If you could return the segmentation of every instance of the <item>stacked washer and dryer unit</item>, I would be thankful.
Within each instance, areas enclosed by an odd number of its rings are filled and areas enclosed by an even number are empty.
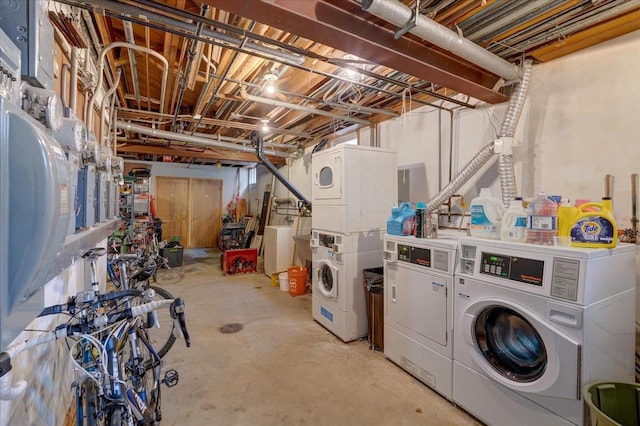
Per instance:
[[[392,205],[397,203],[397,160],[395,151],[366,146],[342,144],[316,153],[312,156],[312,203],[313,207],[311,244],[312,250],[312,315],[315,320],[343,341],[348,342],[367,335],[367,320],[363,276],[363,269],[383,267],[383,238]]]
[[[454,285],[454,337],[453,398],[456,403],[486,423],[496,425],[582,425],[584,421],[583,386],[596,381],[634,382],[635,337],[635,245],[621,244],[613,249],[584,249],[552,247],[469,238],[460,238],[458,270]]]

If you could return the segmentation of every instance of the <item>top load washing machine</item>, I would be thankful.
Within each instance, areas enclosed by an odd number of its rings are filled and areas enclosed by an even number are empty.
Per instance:
[[[313,207],[312,228],[346,234],[367,231],[385,231],[386,223],[392,207],[397,201],[397,157],[395,151],[373,147],[347,144],[342,144],[316,153],[312,156],[312,201]]]
[[[483,421],[493,425],[583,425],[583,402],[582,387],[587,383],[597,381],[633,381],[635,349],[635,245],[621,244],[613,249],[582,249],[566,247],[550,247],[471,238],[460,238],[458,271],[454,285],[454,376],[453,397],[455,402]]]
[[[457,238],[445,239],[427,239],[385,235],[384,240],[384,352],[386,357],[447,398],[452,400],[453,320],[453,284],[458,242]]]

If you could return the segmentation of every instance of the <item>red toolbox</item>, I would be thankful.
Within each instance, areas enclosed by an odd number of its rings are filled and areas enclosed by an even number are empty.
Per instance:
[[[257,249],[253,249],[234,249],[226,250],[221,257],[221,269],[225,275],[231,274],[255,272],[257,271],[257,257],[258,259]]]

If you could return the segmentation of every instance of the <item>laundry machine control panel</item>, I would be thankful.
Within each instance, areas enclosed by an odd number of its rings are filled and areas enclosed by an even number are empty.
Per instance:
[[[544,261],[519,257],[498,254],[482,251],[481,258],[480,273],[483,274],[504,278],[538,286],[542,286],[544,273]]]
[[[431,250],[426,248],[415,247],[406,245],[398,244],[397,247],[397,257],[398,261],[410,263],[422,266],[431,267]]]

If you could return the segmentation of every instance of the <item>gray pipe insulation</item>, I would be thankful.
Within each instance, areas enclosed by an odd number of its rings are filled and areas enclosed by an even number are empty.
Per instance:
[[[494,142],[491,142],[480,150],[448,184],[431,200],[427,204],[427,212],[436,211],[494,155]],[[532,66],[532,60],[526,60],[523,65],[523,72],[521,81],[515,88],[510,100],[500,132],[498,137],[513,137],[519,120],[529,84]],[[501,186],[503,203],[507,208],[516,194],[515,174],[513,164],[513,156],[500,154],[498,169]]]

